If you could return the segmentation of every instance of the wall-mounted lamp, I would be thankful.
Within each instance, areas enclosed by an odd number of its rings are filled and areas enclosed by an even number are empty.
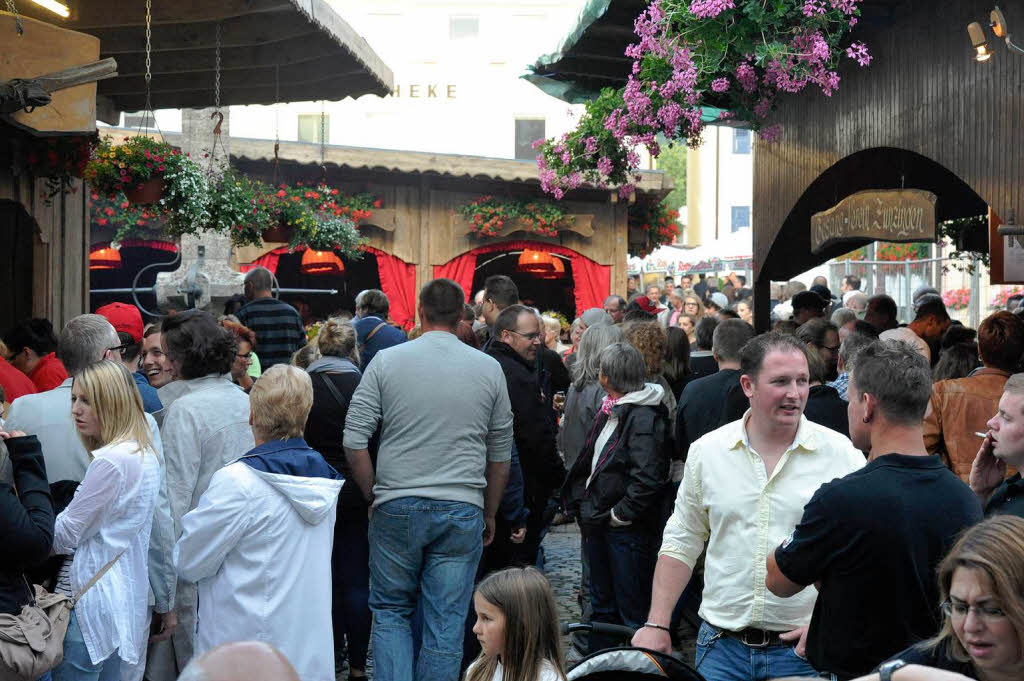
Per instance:
[[[972,45],[976,51],[975,60],[979,62],[987,61],[992,55],[988,48],[987,40],[983,28],[979,22],[973,22],[967,26]]]
[[[1003,39],[1008,49],[1019,54],[1024,54],[1024,48],[1017,45],[1012,41],[1005,16],[997,5],[990,13],[989,24],[994,36]],[[991,59],[992,52],[987,43],[987,38],[980,22],[971,22],[967,28],[972,45],[976,51],[974,59],[980,63]]]
[[[68,18],[70,15],[70,3],[66,4],[55,0],[33,0],[34,3],[59,15],[64,18]]]

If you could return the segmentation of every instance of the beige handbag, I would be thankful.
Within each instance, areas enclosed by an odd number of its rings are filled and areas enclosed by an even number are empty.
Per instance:
[[[23,607],[20,615],[0,614],[0,681],[33,681],[58,665],[63,659],[64,640],[69,624],[72,609],[81,597],[114,565],[124,552],[122,551],[102,568],[77,594],[70,598],[60,594],[51,593],[41,586],[30,587],[31,601]]]

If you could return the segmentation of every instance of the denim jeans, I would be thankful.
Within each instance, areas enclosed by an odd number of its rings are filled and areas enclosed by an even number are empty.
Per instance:
[[[643,626],[649,610],[654,569],[656,560],[655,539],[646,533],[630,527],[597,529],[588,527],[583,530],[583,552],[589,565],[591,607],[591,621],[624,625],[637,630]],[[591,633],[589,647],[591,653],[605,648],[628,644],[628,642]]]
[[[472,594],[475,575],[482,551],[483,513],[479,507],[466,503],[407,497],[383,503],[374,509],[369,526],[370,562],[370,608],[373,614],[374,679],[381,681],[458,681],[463,648],[464,622]],[[418,602],[423,616],[422,646],[414,666],[411,624]]]
[[[807,661],[797,655],[793,646],[776,645],[763,648],[750,647],[738,639],[726,636],[719,629],[703,622],[698,633],[696,652],[696,668],[706,681],[764,681],[775,678],[792,676],[816,678],[820,676]]]
[[[119,681],[120,675],[120,659],[116,651],[110,656],[98,664],[93,665],[74,611],[72,611],[64,643],[64,656],[62,662],[52,670],[52,681]]]
[[[371,615],[368,604],[369,592],[369,562],[368,521],[365,509],[341,508],[335,526],[332,559],[332,581],[333,589],[332,618],[335,648],[340,651],[343,647],[343,641],[347,641],[347,655],[350,668],[365,670],[371,629]]]

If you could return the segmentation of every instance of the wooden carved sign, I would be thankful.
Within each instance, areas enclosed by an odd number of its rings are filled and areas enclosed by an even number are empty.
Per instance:
[[[936,195],[928,191],[913,189],[896,190],[870,190],[859,192],[847,197],[831,209],[815,214],[811,218],[811,250],[816,253],[835,242],[856,239],[868,239],[895,242],[934,241],[936,231]]]

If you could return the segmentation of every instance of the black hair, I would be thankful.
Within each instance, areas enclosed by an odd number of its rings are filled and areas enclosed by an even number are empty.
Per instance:
[[[857,353],[851,379],[851,385],[859,393],[869,393],[875,397],[883,414],[891,423],[920,426],[932,394],[932,377],[929,362],[910,345],[901,341],[875,341]]]
[[[845,275],[844,280],[849,287],[853,290],[860,290],[861,284],[861,277],[854,275]]]
[[[919,304],[916,310],[915,320],[927,317],[932,317],[939,322],[943,322],[951,320],[945,305],[942,301],[940,296],[934,299],[930,298],[924,302]]]
[[[734,310],[730,308],[724,308],[717,311],[716,313],[720,321],[724,321],[728,319],[740,319],[739,313]]]
[[[431,281],[424,285],[419,294],[419,302],[424,320],[432,325],[441,326],[453,329],[462,318],[466,298],[462,287],[451,279],[439,278]]]
[[[28,347],[41,357],[57,350],[57,338],[54,332],[52,324],[49,320],[40,318],[25,319],[12,328],[4,335],[3,340],[10,353],[15,354],[20,353],[24,348]]]
[[[636,322],[646,322],[656,320],[656,315],[647,312],[631,301],[623,318],[623,323]]]
[[[698,350],[711,350],[713,346],[713,338],[715,329],[718,324],[718,320],[714,317],[709,315],[700,319],[697,324],[694,331],[695,340]]]
[[[663,372],[666,378],[671,382],[676,382],[680,381],[691,373],[690,362],[690,344],[686,334],[680,327],[672,327],[667,329],[667,338],[664,357]]]
[[[223,315],[233,315],[247,302],[245,296],[241,294],[236,294],[225,300]]]
[[[511,278],[505,275],[492,275],[485,280],[484,293],[484,300],[491,300],[500,310],[519,303],[519,292],[517,287]]]
[[[870,298],[868,301],[867,309],[875,308],[879,313],[883,313],[890,320],[896,321],[898,317],[898,310],[895,300],[889,296],[884,294],[880,294]]]
[[[141,349],[141,343],[136,343],[131,335],[123,331],[118,333],[119,343],[125,347],[120,352],[121,359],[126,362],[131,362],[138,359]]]
[[[713,332],[712,349],[717,357],[723,361],[740,361],[742,349],[745,345],[755,334],[754,329],[747,323],[741,320],[728,319],[721,322],[716,326]]]
[[[218,324],[216,318],[208,312],[200,310],[188,310],[165,318],[162,322],[162,340],[167,349],[168,356],[172,361],[180,363],[180,376],[185,379],[199,378],[211,374],[223,375],[230,371],[237,351],[237,342],[234,334]]]

